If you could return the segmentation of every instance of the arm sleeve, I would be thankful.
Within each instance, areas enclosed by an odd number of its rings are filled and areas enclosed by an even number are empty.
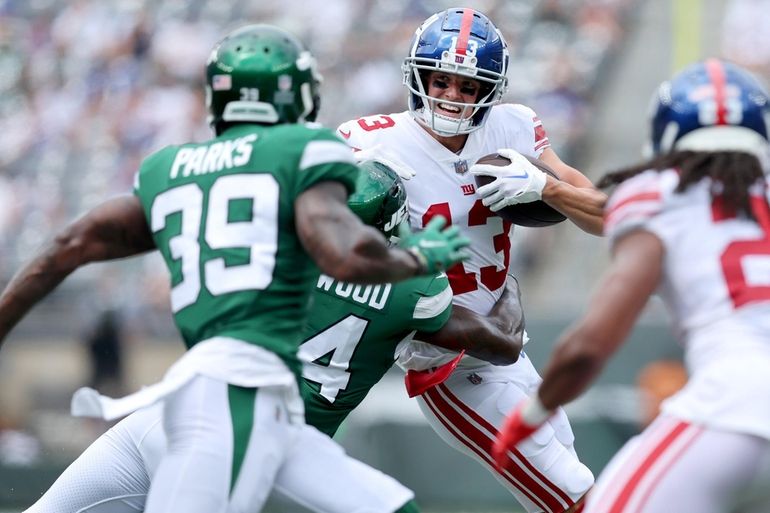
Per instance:
[[[357,120],[349,120],[339,125],[336,131],[336,134],[345,141],[347,145],[351,147],[355,151],[365,148],[359,134],[360,130],[357,123]]]
[[[665,230],[665,222],[661,221],[665,215],[665,176],[657,171],[650,170],[631,178],[620,184],[610,197],[604,210],[604,224],[605,234],[608,238],[611,246],[626,234],[636,230],[643,230],[652,232],[664,241],[666,237]]]
[[[504,126],[513,128],[515,130],[508,137],[510,141],[509,147],[516,149],[520,152],[539,158],[543,151],[551,145],[545,129],[542,122],[534,110],[526,106],[519,104],[502,104],[500,110],[504,118]]]
[[[417,297],[413,312],[413,323],[412,328],[417,331],[432,332],[438,331],[448,320],[451,314],[452,306],[452,291],[445,273],[441,273],[431,279],[427,286],[416,293]]]
[[[155,192],[168,183],[168,169],[162,164],[165,162],[173,162],[173,158],[180,146],[168,146],[148,156],[143,160],[134,176],[132,189],[133,195],[137,197],[141,202],[146,214],[148,213],[151,202]]]
[[[534,148],[535,154],[538,158],[542,154],[545,149],[551,146],[550,142],[543,124],[539,117],[533,112],[532,120],[534,132]]]
[[[354,157],[350,147],[328,130],[318,130],[315,135],[304,147],[298,166],[298,192],[305,190],[317,183],[323,181],[337,181],[343,183],[350,194],[354,191],[358,172]]]

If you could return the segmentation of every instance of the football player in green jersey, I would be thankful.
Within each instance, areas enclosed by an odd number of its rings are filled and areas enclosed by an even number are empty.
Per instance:
[[[329,323],[337,327],[331,331],[346,338],[330,351],[333,355],[325,373],[319,372],[320,362],[310,362],[302,352],[305,378],[330,387],[335,372],[348,379],[337,388],[336,402],[320,394],[316,385],[303,390],[308,423],[331,435],[347,415],[392,365],[398,342],[418,328],[421,340],[431,340],[451,349],[466,350],[473,355],[501,364],[515,362],[521,348],[524,324],[517,289],[514,281],[488,317],[481,317],[467,309],[447,303],[448,280],[441,274],[417,278],[391,285],[358,288],[321,276],[313,296],[305,336],[308,342],[326,338]],[[144,507],[150,480],[167,446],[162,426],[162,409],[157,405],[131,414],[99,438],[73,463],[26,513],[81,513],[141,513]],[[338,448],[326,458],[319,458],[312,446],[328,447],[327,437],[316,432],[316,436],[303,438],[294,448],[295,456],[280,469],[270,502],[278,511],[347,513],[358,497],[356,487],[341,483],[334,474],[344,461],[343,470],[355,471],[358,478],[376,484],[383,494],[393,493],[394,487],[391,480],[374,469],[341,454]],[[349,197],[349,205],[363,220],[392,238],[402,219],[406,197],[396,174],[378,162],[362,162],[355,192]],[[372,321],[363,334],[354,331],[352,337],[343,332],[344,322],[335,322],[337,318],[350,319],[355,316]],[[343,369],[339,355],[346,355],[350,363]],[[304,483],[301,488],[291,483]]]
[[[523,316],[520,308],[518,286],[512,278],[504,294],[486,318],[460,306],[452,306],[452,293],[446,274],[420,277],[395,284],[355,285],[323,275],[319,277],[305,331],[306,337],[298,353],[303,363],[303,394],[307,422],[332,437],[348,414],[361,403],[370,390],[392,366],[402,341],[406,344],[416,334],[417,339],[471,354],[496,364],[511,364],[518,358],[523,334]],[[348,200],[349,207],[366,223],[377,228],[389,238],[396,236],[398,228],[408,224],[408,207],[406,193],[397,175],[383,163],[372,160],[359,163],[361,171],[355,191]]]
[[[154,403],[163,403],[163,427],[169,445],[152,478],[145,510],[150,513],[177,511],[195,513],[259,511],[280,471],[297,455],[296,447],[304,444],[335,468],[331,474],[349,489],[347,512],[363,505],[385,513],[410,507],[410,492],[391,480],[375,486],[362,480],[336,447],[305,425],[297,383],[300,367],[296,354],[310,294],[319,270],[340,280],[362,283],[394,282],[439,271],[463,259],[467,241],[441,220],[418,233],[406,233],[399,247],[390,247],[380,232],[363,224],[347,207],[347,197],[354,187],[357,172],[350,149],[330,131],[308,123],[317,114],[319,78],[312,55],[289,33],[267,25],[253,25],[234,31],[215,46],[207,63],[207,102],[215,138],[207,142],[167,147],[146,158],[137,174],[134,195],[108,200],[66,228],[12,279],[0,299],[0,341],[30,308],[75,269],[90,262],[119,258],[159,249],[171,274],[171,310],[188,351],[171,367],[161,382],[122,399],[109,399],[90,389],[80,389],[73,399],[73,414],[113,419]],[[310,484],[295,481],[283,484],[299,489]]]

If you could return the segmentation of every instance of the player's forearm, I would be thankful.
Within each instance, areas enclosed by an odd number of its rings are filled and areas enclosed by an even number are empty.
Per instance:
[[[518,360],[523,344],[523,329],[510,331],[501,327],[491,319],[478,323],[475,329],[469,331],[466,352],[470,355],[496,365],[510,365]]]
[[[543,200],[548,204],[566,216],[577,226],[588,233],[601,236],[603,232],[603,210],[607,197],[604,193],[596,189],[587,187],[576,187],[565,182],[561,182],[549,177],[542,194]]]
[[[322,272],[336,279],[351,283],[378,283],[398,281],[415,276],[420,270],[420,266],[416,258],[404,250],[389,247],[386,239],[379,231],[362,223],[349,209],[346,204],[347,193],[341,184],[332,182],[324,182],[304,192],[295,203],[297,233],[305,249],[316,263]]]
[[[61,255],[67,244],[67,240],[59,237],[52,243],[38,256],[17,273],[0,296],[0,344],[8,334],[28,312],[31,308],[58,286],[76,267],[72,265],[72,259],[62,259]]]
[[[511,276],[509,276],[503,293],[484,320],[486,325],[482,333],[478,334],[478,340],[487,343],[478,348],[475,355],[483,359],[499,365],[514,363],[518,358],[523,345],[524,327],[525,323],[523,310],[521,304],[521,295],[517,280]]]
[[[595,350],[586,335],[579,331],[575,331],[566,334],[558,344],[544,373],[543,380],[538,392],[539,397],[542,403],[547,409],[552,410],[573,400],[583,393],[600,373],[609,356]]]
[[[360,232],[348,251],[340,255],[326,273],[336,278],[349,283],[380,283],[401,281],[416,276],[420,271],[420,265],[416,258],[405,250],[389,247],[382,236],[374,228],[362,227],[366,229]]]
[[[523,331],[513,324],[507,323],[498,323],[496,319],[479,315],[468,309],[455,305],[450,318],[447,322],[439,331],[432,333],[418,333],[415,338],[438,346],[457,351],[464,350],[470,355],[497,365],[505,365],[513,363],[517,360],[522,346],[522,337]]]
[[[513,333],[522,338],[525,322],[523,309],[521,303],[521,295],[518,282],[512,275],[509,275],[506,281],[506,285],[502,295],[493,306],[488,315],[489,320],[506,333]]]
[[[415,276],[419,271],[419,265],[415,257],[403,250],[389,247],[384,237],[375,229],[361,223],[346,214],[341,216],[316,217],[313,230],[303,234],[303,244],[322,272],[336,279],[350,283],[378,283],[399,281]]]
[[[617,350],[627,337],[649,298],[661,280],[664,249],[662,242],[657,236],[647,231],[638,230],[628,234],[615,243],[612,263],[603,276],[593,295],[586,313],[580,321],[562,336],[547,366],[539,392],[540,401],[546,408],[551,409],[570,401],[582,393],[601,371],[607,361]]]
[[[10,331],[27,313],[31,308],[52,291],[74,270],[91,262],[117,259],[142,253],[152,248],[153,242],[145,223],[142,212],[137,200],[130,195],[108,200],[65,228],[36,256],[15,275],[0,297],[0,342],[4,339]]]

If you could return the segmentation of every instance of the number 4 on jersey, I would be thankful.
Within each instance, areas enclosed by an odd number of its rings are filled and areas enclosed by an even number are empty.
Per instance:
[[[304,342],[300,347],[298,355],[303,362],[303,378],[321,384],[320,394],[332,403],[336,400],[338,393],[346,388],[350,379],[349,364],[354,352],[364,333],[369,321],[355,316],[349,315],[320,333]]]

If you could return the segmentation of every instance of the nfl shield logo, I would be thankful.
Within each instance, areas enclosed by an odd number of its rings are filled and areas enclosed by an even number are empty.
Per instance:
[[[454,163],[455,172],[460,175],[464,175],[468,170],[468,166],[467,161],[463,160],[461,160]]]
[[[212,78],[212,89],[216,91],[230,90],[232,87],[232,79],[230,75],[214,75]]]
[[[291,90],[292,86],[292,76],[283,74],[278,77],[278,89],[281,91],[286,91]]]
[[[481,376],[474,372],[472,372],[466,376],[469,382],[474,385],[478,385],[482,383],[483,382],[483,378]]]

